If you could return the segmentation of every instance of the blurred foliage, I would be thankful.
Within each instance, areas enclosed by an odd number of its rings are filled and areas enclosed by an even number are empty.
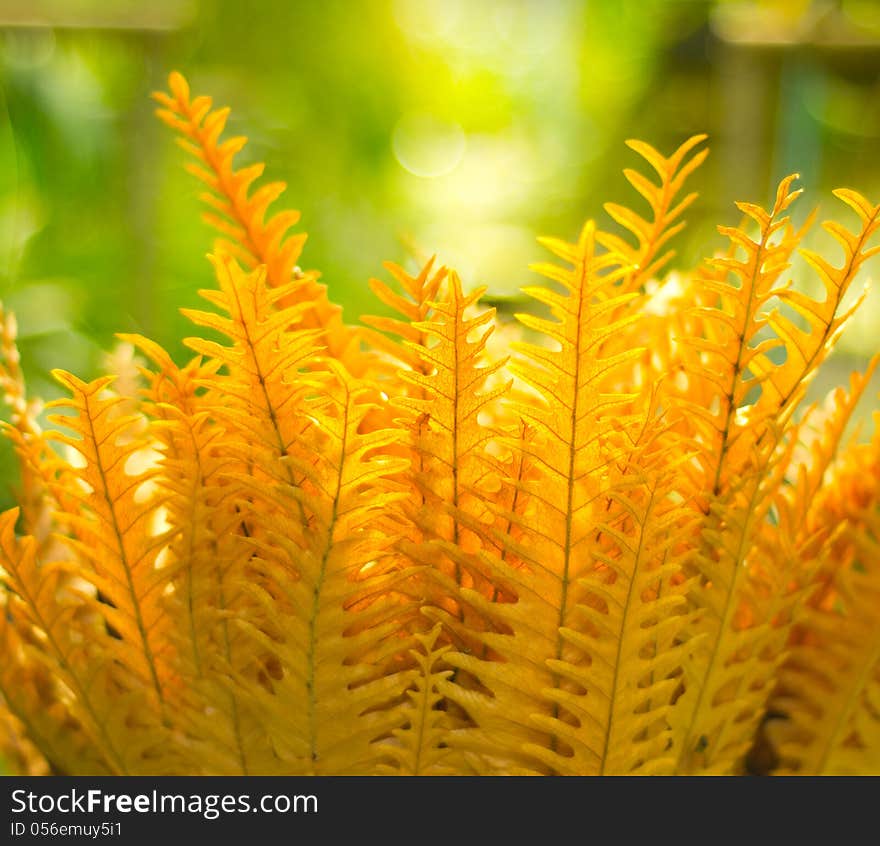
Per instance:
[[[199,219],[196,185],[180,167],[182,156],[153,116],[149,94],[173,67],[185,72],[194,88],[234,107],[230,130],[250,136],[247,155],[290,184],[284,200],[301,211],[309,236],[303,263],[319,268],[350,319],[377,308],[366,283],[385,260],[436,252],[472,284],[485,284],[502,308],[529,279],[535,234],[553,232],[570,238],[587,215],[602,215],[601,200],[630,198],[619,170],[633,162],[623,140],[636,135],[667,151],[692,133],[707,131],[713,149],[682,250],[689,263],[701,260],[690,245],[707,235],[708,220],[736,220],[733,199],[765,200],[780,177],[797,168],[804,177],[809,202],[827,202],[830,187],[852,185],[877,201],[880,191],[876,147],[880,131],[880,5],[872,0],[737,2],[701,0],[389,0],[263,0],[259,5],[221,0],[0,0],[0,299],[19,316],[24,360],[33,393],[55,395],[46,373],[55,365],[90,377],[117,331],[143,331],[182,355],[179,339],[189,331],[177,308],[196,304],[198,288],[209,284],[210,233]],[[843,341],[843,350],[860,355],[875,347],[879,310],[874,296]]]

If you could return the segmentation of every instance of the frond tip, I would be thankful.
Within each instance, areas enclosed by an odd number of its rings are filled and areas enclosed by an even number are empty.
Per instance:
[[[318,283],[318,273],[302,271],[296,266],[307,235],[291,231],[301,216],[297,210],[283,210],[270,215],[269,210],[286,189],[286,183],[274,181],[255,187],[264,170],[262,162],[235,169],[234,159],[247,143],[247,137],[236,136],[220,141],[230,113],[227,107],[212,109],[212,99],[205,96],[191,97],[189,85],[180,73],[174,72],[169,75],[169,93],[155,92],[153,96],[161,104],[156,114],[165,123],[180,134],[179,143],[194,159],[186,169],[208,188],[201,196],[210,209],[203,217],[220,235],[214,253],[230,255],[251,269],[263,265],[269,287],[284,288],[288,305],[304,305],[304,324],[310,328],[322,328],[325,332],[325,342],[331,354],[347,363],[351,372],[359,372],[360,362],[357,355],[358,332],[342,322],[341,308],[328,301],[326,287]]]
[[[300,218],[299,211],[289,210],[267,217],[269,207],[287,190],[284,182],[276,181],[254,188],[264,169],[263,163],[235,169],[234,159],[247,143],[246,136],[235,136],[220,142],[231,110],[227,107],[212,109],[212,99],[201,95],[192,99],[188,83],[180,73],[174,72],[169,75],[170,93],[155,92],[153,96],[160,104],[157,114],[164,123],[182,135],[178,143],[196,160],[186,168],[208,188],[201,198],[212,208],[204,217],[223,237],[224,250],[250,265],[265,264],[271,285],[283,285],[290,280],[307,236],[290,232]]]
[[[649,164],[660,180],[659,184],[635,169],[628,168],[623,171],[626,179],[649,204],[651,215],[649,220],[620,204],[607,203],[604,210],[636,239],[635,247],[623,239],[602,232],[596,238],[610,250],[619,253],[631,269],[625,284],[626,290],[636,291],[661,271],[675,256],[674,250],[663,248],[687,225],[681,218],[684,212],[697,198],[696,191],[680,196],[686,181],[706,159],[709,152],[707,148],[694,151],[708,136],[700,134],[689,138],[667,158],[647,143],[637,140],[628,140],[626,144]]]

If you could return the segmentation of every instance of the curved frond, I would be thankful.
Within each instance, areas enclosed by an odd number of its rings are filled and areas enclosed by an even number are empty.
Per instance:
[[[163,106],[156,111],[160,119],[180,134],[179,144],[195,159],[186,168],[208,188],[201,198],[210,208],[204,219],[222,235],[214,252],[231,255],[252,269],[263,264],[269,286],[285,289],[286,304],[304,305],[303,320],[305,327],[322,329],[324,342],[330,354],[347,363],[354,373],[360,366],[358,331],[342,322],[342,309],[328,300],[326,286],[317,282],[318,274],[313,271],[303,273],[296,265],[306,239],[304,234],[290,232],[300,218],[298,211],[286,210],[269,215],[269,209],[286,189],[285,183],[277,181],[254,187],[265,167],[259,163],[236,169],[233,160],[248,142],[245,136],[236,136],[220,141],[230,112],[229,108],[212,109],[211,98],[204,96],[191,97],[189,85],[181,74],[174,72],[169,77],[169,93],[155,91],[154,98]]]

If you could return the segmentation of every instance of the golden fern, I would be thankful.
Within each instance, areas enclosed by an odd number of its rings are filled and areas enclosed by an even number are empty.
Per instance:
[[[613,203],[605,208],[623,236],[588,221],[575,242],[541,239],[560,262],[536,264],[542,283],[525,289],[537,308],[519,316],[517,341],[498,352],[499,318],[455,272],[429,260],[415,273],[389,263],[393,283],[369,282],[386,313],[347,327],[315,274],[296,268],[304,242],[295,212],[268,213],[284,184],[256,185],[264,166],[233,167],[244,138],[221,139],[228,115],[173,74],[159,116],[180,134],[220,237],[211,258],[217,286],[202,293],[206,306],[184,311],[198,331],[185,342],[196,356],[182,365],[148,337],[121,336],[145,357],[139,381],[55,373],[68,396],[51,404],[56,431],[44,432],[21,375],[12,316],[0,322],[0,383],[11,417],[4,429],[22,464],[21,505],[0,517],[0,753],[21,771],[70,773],[339,774],[618,774],[879,771],[880,659],[879,644],[880,435],[866,445],[844,435],[879,359],[821,402],[800,410],[809,383],[846,326],[848,292],[873,254],[880,209],[851,189],[835,191],[857,223],[823,225],[844,251],[841,264],[801,248],[804,270],[818,274],[821,297],[801,293],[788,278],[810,225],[790,222],[795,176],[782,180],[770,209],[740,202],[741,224],[719,228],[730,246],[697,269],[668,273],[684,214],[697,195],[684,189],[708,154],[695,135],[667,157],[642,142],[629,142],[658,178],[630,169],[624,175],[651,208],[644,214]]]
[[[793,410],[814,368],[826,353],[836,309],[867,239],[857,241],[841,272],[830,270],[826,302],[808,310],[809,297],[797,299],[809,329],[798,330],[778,312],[768,313],[771,302],[794,301],[787,286],[778,282],[804,232],[794,230],[784,213],[800,192],[791,190],[795,175],[781,181],[772,210],[740,202],[739,209],[759,227],[756,240],[737,228],[719,227],[744,255],[713,259],[712,267],[733,278],[707,274],[701,280],[717,301],[711,306],[697,307],[704,334],[689,338],[682,363],[690,391],[682,405],[693,422],[696,442],[701,445],[700,488],[707,493],[702,507],[705,513],[695,560],[700,579],[693,594],[697,607],[706,608],[698,628],[706,638],[706,648],[697,653],[688,673],[696,679],[682,697],[683,741],[678,757],[678,771],[726,771],[748,751],[759,715],[772,688],[776,663],[780,660],[791,619],[790,606],[800,595],[789,587],[796,574],[784,556],[770,556],[771,566],[762,564],[767,547],[759,542],[794,447],[794,438],[785,436]],[[757,584],[768,577],[776,584],[768,604]],[[783,362],[773,365],[770,353],[780,347],[784,352]]]

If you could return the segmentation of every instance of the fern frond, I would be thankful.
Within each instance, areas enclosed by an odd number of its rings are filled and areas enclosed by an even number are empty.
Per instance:
[[[798,175],[792,175],[780,182],[773,207],[769,212],[753,204],[738,203],[740,210],[759,225],[758,239],[754,240],[739,228],[719,227],[719,231],[746,255],[744,259],[731,256],[710,260],[710,265],[722,274],[705,274],[696,281],[718,299],[715,304],[698,307],[695,316],[702,319],[705,335],[682,338],[686,353],[683,364],[689,383],[689,397],[685,404],[686,411],[693,419],[705,448],[706,489],[716,496],[735,478],[744,472],[753,454],[753,446],[773,423],[779,408],[765,410],[757,396],[770,376],[757,362],[765,362],[770,351],[784,345],[783,339],[765,335],[767,304],[784,290],[777,283],[801,237],[790,225],[784,213],[801,192],[790,187]]]
[[[204,402],[231,438],[228,448],[259,478],[265,473],[270,483],[299,484],[302,479],[281,459],[289,455],[311,421],[297,411],[307,388],[291,379],[295,373],[317,365],[319,331],[299,328],[304,307],[278,305],[287,289],[267,287],[264,269],[246,272],[230,257],[213,258],[220,291],[203,291],[203,295],[219,312],[183,310],[196,325],[218,332],[232,343],[228,346],[196,337],[185,340],[191,349],[228,370],[228,375],[215,374],[204,379],[209,392]]]
[[[807,409],[791,436],[797,440],[787,472],[787,484],[781,488],[776,504],[781,532],[793,538],[810,532],[811,514],[817,506],[817,498],[827,482],[827,474],[836,461],[840,450],[845,444],[845,434],[880,362],[880,353],[871,358],[863,372],[854,371],[850,376],[848,389],[839,385],[829,393],[821,404],[817,402]]]
[[[839,313],[843,299],[865,262],[880,251],[880,246],[868,246],[880,226],[880,209],[854,190],[838,189],[833,194],[858,214],[859,230],[850,231],[835,221],[826,221],[823,226],[843,248],[844,262],[838,269],[814,251],[801,250],[802,255],[818,274],[823,286],[824,298],[820,301],[790,287],[779,290],[776,296],[807,323],[806,329],[799,328],[793,319],[776,308],[767,317],[767,323],[784,344],[786,361],[780,366],[774,365],[765,353],[750,359],[749,366],[762,388],[758,402],[759,414],[780,414],[796,404],[810,379],[832,348],[846,322],[863,301],[864,294],[843,313]]]
[[[155,522],[156,502],[149,492],[156,471],[140,467],[149,460],[145,453],[150,447],[136,431],[137,418],[116,413],[124,398],[104,395],[110,380],[106,377],[88,383],[60,370],[53,374],[71,393],[71,398],[54,401],[49,407],[69,409],[70,415],[52,415],[49,420],[70,430],[72,434],[53,432],[51,438],[79,454],[83,467],[60,461],[78,482],[78,490],[64,489],[70,503],[56,495],[62,510],[56,515],[71,531],[63,540],[80,563],[76,574],[95,587],[101,598],[89,603],[115,634],[119,646],[111,652],[132,673],[133,679],[152,693],[153,706],[159,714],[164,711],[170,679],[165,654],[169,626],[162,606],[161,595],[170,578],[167,570],[157,565],[157,557],[167,542],[167,535]]]
[[[584,653],[583,633],[592,624],[585,582],[600,564],[596,558],[597,525],[609,491],[610,462],[602,455],[614,428],[611,415],[629,398],[605,394],[604,388],[616,369],[625,365],[638,351],[602,358],[599,352],[602,341],[629,319],[606,322],[630,297],[615,290],[626,268],[615,254],[597,255],[594,225],[587,223],[576,245],[548,239],[543,243],[574,267],[570,270],[547,264],[535,268],[564,287],[562,294],[548,288],[527,288],[527,293],[550,307],[556,322],[527,315],[519,317],[526,326],[547,336],[551,345],[523,344],[516,346],[522,357],[510,368],[538,392],[543,402],[515,407],[534,434],[505,441],[515,458],[509,467],[519,475],[527,466],[526,476],[508,482],[516,492],[511,512],[496,515],[517,526],[516,534],[496,537],[497,558],[490,545],[481,554],[484,568],[513,600],[494,604],[470,591],[464,594],[500,626],[479,636],[490,652],[488,659],[456,652],[448,660],[474,676],[484,690],[448,692],[476,722],[476,730],[462,729],[455,742],[473,753],[486,753],[494,745],[497,765],[521,770],[563,772],[573,758],[595,772],[596,758],[576,747],[571,735],[582,723],[577,712],[584,689],[567,672],[569,666],[591,663]]]
[[[323,340],[330,354],[347,363],[351,372],[357,372],[361,362],[358,331],[342,323],[342,309],[328,300],[325,286],[317,282],[318,274],[312,271],[303,273],[296,265],[306,239],[305,234],[290,232],[299,220],[299,211],[285,210],[266,217],[270,207],[287,188],[283,182],[275,181],[253,188],[265,168],[261,163],[235,169],[234,159],[247,143],[247,137],[236,136],[220,142],[230,111],[226,108],[212,109],[212,99],[205,96],[191,97],[188,84],[181,74],[174,72],[169,77],[169,93],[155,92],[154,97],[162,106],[157,112],[158,117],[181,135],[178,143],[196,160],[186,168],[208,188],[201,198],[212,210],[204,214],[206,221],[222,235],[214,252],[232,256],[252,269],[263,265],[269,286],[285,288],[287,305],[303,304],[303,326],[324,330]]]
[[[67,691],[43,659],[38,641],[19,632],[9,621],[1,620],[0,625],[0,645],[4,658],[0,671],[0,692],[3,704],[1,721],[4,729],[9,732],[0,745],[6,764],[23,775],[55,774],[82,773],[88,775],[118,774],[118,770],[108,766],[93,738],[74,715],[65,699]],[[39,750],[38,757],[30,754],[33,747]],[[37,768],[37,772],[26,772],[32,767]]]
[[[51,451],[37,420],[42,408],[41,403],[28,398],[17,345],[17,322],[13,314],[5,311],[0,303],[0,387],[4,402],[10,411],[10,423],[0,423],[3,433],[12,443],[18,458],[21,477],[21,490],[17,498],[21,512],[22,527],[26,533],[34,535],[44,547],[52,545],[50,531],[52,503],[49,487]]]
[[[773,512],[776,518],[762,525],[754,543],[758,552],[749,559],[750,579],[757,589],[753,599],[757,601],[750,613],[754,617],[769,619],[773,628],[788,637],[788,644],[798,639],[798,623],[805,617],[804,602],[813,591],[829,556],[834,554],[833,543],[840,525],[831,525],[823,516],[824,507],[822,493],[830,469],[836,460],[846,427],[879,361],[875,356],[865,372],[851,374],[849,392],[841,386],[829,393],[823,405],[813,405],[791,434],[796,443],[787,473],[787,484],[782,485],[774,499]],[[775,689],[770,698],[747,759],[750,772],[768,773],[777,766],[778,756],[771,738],[778,737],[779,721],[785,713],[780,703],[785,688],[778,683],[786,674],[785,665],[779,668],[778,659],[791,660],[786,647],[778,656],[774,667]],[[767,607],[775,595],[783,595],[787,601]]]
[[[392,737],[382,743],[394,765],[383,765],[378,772],[396,775],[448,775],[461,774],[465,767],[464,761],[447,744],[453,723],[447,710],[443,707],[444,697],[438,688],[453,674],[453,670],[445,666],[444,656],[451,648],[450,644],[438,645],[442,627],[438,623],[428,632],[415,634],[415,645],[409,650],[418,670],[412,674],[414,686],[406,691],[407,701],[401,712],[408,718],[403,725],[393,730]]]
[[[595,554],[598,565],[579,582],[585,592],[580,602],[591,624],[583,634],[568,634],[590,657],[589,666],[563,665],[569,679],[584,678],[580,683],[588,692],[579,711],[589,715],[575,734],[586,754],[597,757],[599,774],[669,773],[673,762],[668,752],[673,745],[667,718],[679,691],[681,670],[699,641],[686,636],[698,613],[687,607],[690,584],[685,576],[695,518],[683,491],[679,467],[691,458],[686,454],[675,457],[676,444],[665,442],[665,424],[657,424],[655,430],[646,429],[624,467],[616,486],[609,493],[607,516],[596,526],[604,541]]]
[[[702,281],[718,298],[717,307],[702,309],[706,336],[686,339],[691,349],[686,364],[689,381],[702,372],[703,393],[691,383],[691,400],[684,404],[695,420],[698,441],[710,447],[702,459],[706,490],[712,491],[706,503],[707,520],[701,531],[701,550],[695,559],[703,585],[693,593],[696,603],[707,610],[702,627],[712,645],[698,662],[678,715],[688,713],[686,738],[679,754],[679,768],[724,772],[739,765],[750,743],[750,731],[760,720],[775,668],[781,659],[792,614],[804,588],[804,573],[797,572],[798,552],[792,537],[774,544],[766,525],[797,439],[796,431],[783,436],[813,365],[822,355],[838,300],[828,290],[829,322],[814,316],[809,337],[816,337],[815,357],[799,358],[789,334],[766,334],[781,324],[768,318],[766,308],[771,299],[791,294],[787,286],[776,284],[801,236],[782,215],[799,192],[791,191],[792,176],[781,183],[771,212],[747,203],[738,207],[760,226],[757,242],[738,229],[721,229],[745,254],[745,261],[732,257],[714,261],[719,270],[733,274],[734,283],[707,275]],[[770,351],[779,346],[786,352],[783,364],[770,365]]]
[[[266,536],[268,524],[289,543],[303,542],[311,530],[308,501],[319,492],[312,465],[314,449],[305,436],[316,424],[314,402],[306,403],[319,373],[306,380],[302,374],[322,367],[316,345],[320,331],[300,328],[306,306],[281,305],[288,289],[268,287],[264,267],[245,273],[231,256],[212,258],[220,289],[202,294],[218,311],[185,311],[195,324],[218,332],[231,342],[227,345],[199,338],[189,338],[186,344],[205,357],[205,373],[195,381],[205,392],[197,404],[197,413],[181,421],[206,449],[212,440],[222,467],[215,456],[212,478],[202,489],[211,523],[202,527],[209,541],[207,556],[218,563],[208,571],[217,625],[212,636],[213,665],[207,679],[223,683],[228,728],[223,747],[236,752],[238,767],[253,772],[276,772],[278,763],[259,713],[260,707],[241,693],[255,683],[271,690],[280,659],[269,640],[280,636],[278,625],[253,595],[254,582],[266,590],[271,579],[253,568],[254,544],[267,545],[286,558],[290,574],[298,573],[297,562]],[[263,640],[241,639],[241,629],[226,622],[232,612],[262,632]],[[254,502],[261,502],[264,513],[257,520]],[[215,537],[225,549],[211,552]],[[181,480],[188,485],[192,475],[182,471]],[[278,490],[292,492],[279,497],[273,494]]]
[[[602,342],[638,318],[633,314],[609,322],[608,317],[619,310],[633,295],[619,293],[618,283],[628,270],[615,253],[597,254],[596,230],[592,221],[586,224],[576,245],[551,239],[542,239],[543,244],[562,259],[575,265],[571,271],[552,264],[537,264],[533,269],[563,286],[562,295],[547,287],[525,288],[525,293],[549,307],[556,322],[526,314],[516,315],[524,326],[544,336],[547,346],[522,342],[514,347],[522,356],[511,364],[511,370],[539,393],[544,402],[533,407],[517,406],[517,412],[566,452],[585,460],[588,452],[594,457],[598,454],[599,436],[610,428],[608,422],[597,426],[599,411],[604,415],[616,405],[626,401],[623,397],[602,398],[600,394],[615,370],[638,355],[638,350],[629,350],[604,359],[597,354]]]
[[[225,451],[225,431],[203,406],[202,386],[216,374],[217,362],[204,363],[198,357],[179,369],[164,350],[153,342],[138,336],[123,336],[150,356],[157,370],[143,370],[149,381],[145,408],[155,421],[152,428],[161,454],[157,485],[164,494],[164,521],[169,535],[168,553],[175,571],[165,598],[166,612],[173,625],[175,671],[182,681],[174,702],[175,721],[192,739],[200,764],[209,772],[247,774],[253,767],[259,772],[261,755],[266,755],[269,745],[256,717],[245,709],[232,689],[231,677],[237,672],[245,672],[260,659],[230,618],[233,613],[248,613],[240,595],[232,595],[228,584],[245,569],[249,551],[236,535],[242,519],[233,487],[222,474],[235,468],[235,457]]]
[[[621,284],[622,292],[638,291],[649,280],[657,276],[675,255],[674,250],[661,251],[668,242],[684,228],[685,222],[678,219],[697,197],[695,191],[679,198],[686,179],[706,160],[708,149],[699,150],[688,158],[694,149],[706,139],[707,135],[695,135],[688,139],[667,158],[647,143],[636,140],[627,140],[627,145],[642,157],[656,173],[660,180],[659,185],[635,169],[625,168],[624,176],[649,204],[651,211],[650,220],[619,204],[607,203],[604,208],[612,218],[631,233],[636,239],[635,247],[624,239],[598,231],[595,239],[610,251],[617,253],[631,269]]]
[[[310,479],[309,494],[291,485],[253,487],[252,521],[265,540],[253,540],[258,556],[251,565],[262,577],[262,585],[242,585],[263,606],[281,632],[271,641],[258,624],[247,625],[255,639],[277,652],[282,665],[269,690],[250,692],[267,718],[267,728],[289,772],[347,773],[368,771],[385,753],[373,744],[406,719],[388,704],[401,699],[411,680],[404,674],[376,670],[394,659],[402,645],[397,619],[384,619],[381,602],[361,602],[397,578],[378,565],[392,540],[375,531],[376,520],[400,498],[389,480],[404,469],[406,460],[387,456],[384,450],[400,436],[397,431],[360,431],[369,409],[370,388],[355,382],[341,368],[331,364],[331,374],[314,384],[308,411],[315,423],[306,433],[311,445],[308,459],[286,458],[285,462]],[[292,535],[287,524],[276,517],[278,504],[286,500],[291,508],[298,501],[307,513],[308,529]]]
[[[226,108],[212,109],[211,98],[203,96],[191,98],[189,86],[181,74],[174,72],[168,78],[170,93],[155,92],[154,97],[163,107],[156,112],[160,119],[182,136],[179,143],[197,161],[186,167],[210,190],[202,198],[214,211],[205,214],[207,221],[226,237],[224,251],[253,266],[264,263],[271,286],[286,285],[294,278],[294,269],[306,238],[304,234],[290,233],[301,217],[297,211],[285,211],[265,219],[269,208],[287,188],[283,182],[270,182],[254,190],[253,186],[263,173],[264,165],[258,164],[236,170],[233,163],[235,157],[246,145],[248,139],[240,135],[220,142],[230,111]]]
[[[402,293],[398,293],[380,279],[370,278],[370,287],[380,301],[397,313],[400,317],[376,316],[367,315],[362,317],[363,322],[378,331],[368,332],[365,336],[373,346],[389,356],[394,365],[393,377],[401,366],[426,375],[434,368],[419,357],[416,347],[428,345],[429,338],[425,330],[415,324],[425,324],[432,316],[432,305],[439,297],[441,287],[448,274],[445,267],[434,268],[435,258],[430,258],[416,276],[411,276],[402,267],[390,262],[384,265],[400,286]],[[395,342],[388,334],[401,340]],[[415,349],[404,342],[415,344]],[[407,387],[396,384],[395,388]]]
[[[208,411],[197,409],[195,387],[201,374],[198,359],[181,372],[168,357],[154,353],[162,369],[150,375],[152,383],[148,390],[157,422],[153,429],[160,443],[162,473],[156,484],[168,495],[164,499],[164,517],[170,540],[169,549],[173,560],[179,564],[179,572],[172,581],[175,590],[170,594],[179,603],[171,617],[184,622],[189,634],[185,640],[190,666],[188,676],[198,678],[204,674],[204,653],[210,649],[209,635],[213,625],[202,617],[217,607],[215,593],[219,575],[217,536],[229,531],[239,519],[231,507],[224,526],[221,521],[223,512],[223,490],[217,478],[233,460],[222,452],[223,428],[211,424]],[[173,395],[165,398],[168,382],[176,388]],[[133,338],[135,342],[149,347],[144,340]]]
[[[495,612],[513,634],[483,636],[487,644],[502,660],[498,663],[457,655],[450,660],[474,674],[494,696],[475,694],[463,701],[478,727],[455,734],[452,743],[499,758],[499,749],[509,753],[511,758],[498,760],[504,771],[530,764],[532,769],[562,774],[616,774],[669,772],[675,764],[668,754],[671,742],[667,718],[680,684],[681,669],[694,643],[685,636],[694,619],[687,602],[688,584],[682,573],[694,515],[676,499],[679,486],[675,463],[669,461],[668,447],[661,447],[656,427],[638,446],[622,480],[609,490],[604,517],[597,517],[593,549],[587,558],[593,562],[568,588],[572,597],[568,622],[558,628],[558,643],[546,634],[538,639],[539,620],[552,619],[547,598],[552,575],[514,557],[522,547],[510,546],[505,561],[494,561],[493,576],[517,595],[512,603],[499,605]],[[552,689],[537,679],[535,673],[552,674]],[[534,533],[525,519],[524,538]],[[549,645],[553,656],[540,658]]]
[[[457,634],[466,638],[468,628],[483,624],[461,605],[456,588],[467,585],[491,594],[491,587],[479,570],[468,567],[460,558],[447,556],[443,542],[470,549],[480,542],[462,519],[462,515],[479,515],[484,509],[477,489],[487,470],[482,456],[494,432],[482,417],[509,389],[509,381],[492,387],[486,383],[503,368],[505,361],[485,361],[486,343],[492,331],[493,308],[472,315],[484,290],[480,287],[465,295],[459,276],[451,271],[444,294],[430,304],[429,320],[414,322],[413,331],[420,334],[403,340],[404,355],[412,356],[412,368],[399,371],[407,394],[393,398],[393,404],[407,414],[405,425],[410,433],[412,495],[405,507],[408,521],[415,530],[403,551],[415,560],[430,567],[441,580],[446,598],[437,601],[464,624]],[[431,283],[432,288],[442,280],[435,276]]]

